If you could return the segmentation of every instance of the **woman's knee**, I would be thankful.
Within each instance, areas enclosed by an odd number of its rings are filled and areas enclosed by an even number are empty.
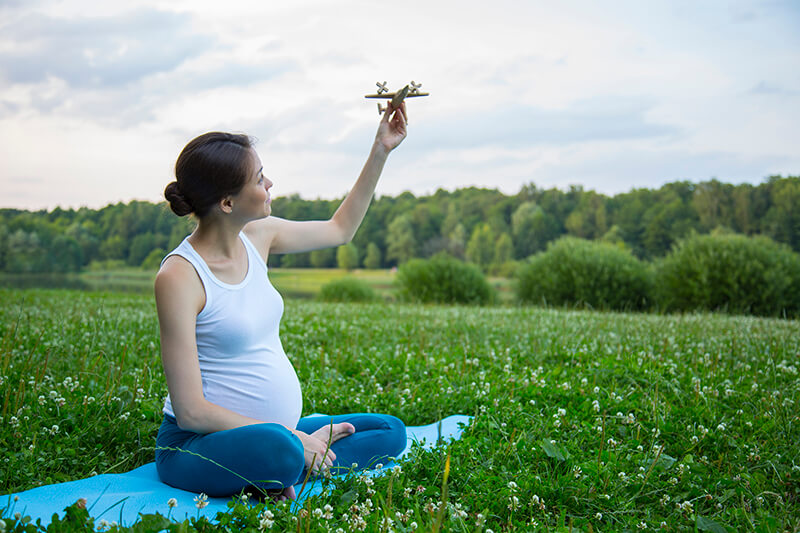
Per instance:
[[[382,415],[387,426],[386,433],[386,437],[387,447],[390,451],[388,455],[396,457],[407,447],[407,434],[405,424],[397,417],[390,415]]]
[[[244,435],[240,445],[244,455],[241,459],[245,463],[263,465],[263,473],[268,474],[269,479],[252,480],[258,482],[274,481],[284,486],[296,483],[302,472],[304,465],[304,450],[300,439],[284,427],[276,424],[259,424],[251,426],[247,426],[250,430]]]

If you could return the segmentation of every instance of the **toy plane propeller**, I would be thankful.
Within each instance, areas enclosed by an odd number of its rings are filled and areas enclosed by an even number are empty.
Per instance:
[[[377,89],[377,93],[365,95],[365,98],[380,99],[391,99],[393,108],[398,108],[405,98],[410,97],[417,97],[428,96],[429,93],[420,91],[422,84],[418,84],[412,81],[397,92],[391,92],[386,88],[387,82],[376,82]],[[380,115],[387,109],[378,102],[378,111]]]

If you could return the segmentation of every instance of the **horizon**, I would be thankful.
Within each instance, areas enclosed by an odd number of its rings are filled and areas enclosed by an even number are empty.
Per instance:
[[[442,188],[432,191],[427,191],[423,193],[416,193],[407,190],[394,194],[375,194],[373,201],[385,197],[396,198],[409,192],[416,198],[432,197],[440,190],[444,190],[447,194],[452,194],[462,190],[472,189],[496,191],[508,197],[514,196],[520,193],[525,187],[534,186],[539,190],[550,190],[555,189],[565,193],[573,187],[577,187],[587,193],[592,192],[610,198],[631,193],[637,190],[659,190],[668,185],[678,183],[688,183],[694,186],[715,181],[725,185],[737,186],[748,185],[756,187],[774,178],[781,179],[789,179],[800,178],[800,175],[771,175],[763,178],[760,182],[742,181],[735,183],[713,178],[701,181],[683,180],[674,180],[668,181],[656,187],[638,187],[611,194],[583,187],[579,184],[571,184],[564,187],[539,187],[535,182],[523,183],[516,192],[509,193],[496,188],[472,185],[453,189]],[[125,200],[110,201],[98,206],[89,206],[85,205],[73,206],[56,205],[51,207],[34,209],[16,207],[0,206],[0,210],[15,210],[31,212],[39,212],[44,211],[49,213],[59,209],[63,211],[77,211],[81,209],[98,210],[111,206],[121,204],[125,205],[135,202],[148,202],[154,204],[169,204],[164,198],[155,201],[150,199],[136,198]],[[279,197],[274,197],[273,201],[297,195],[302,201],[324,201],[343,200],[346,193],[335,197],[318,197],[314,198],[306,197],[298,193],[293,193]]]

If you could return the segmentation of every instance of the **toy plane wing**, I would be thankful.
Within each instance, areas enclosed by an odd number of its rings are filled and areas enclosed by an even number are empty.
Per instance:
[[[376,84],[378,88],[377,93],[365,95],[365,98],[376,99],[391,99],[392,105],[396,109],[406,97],[417,97],[428,96],[429,93],[420,91],[421,84],[418,84],[413,81],[398,91],[394,92],[390,92],[386,87],[386,81],[382,83],[378,82]],[[383,113],[384,109],[379,102],[378,107],[379,113]]]

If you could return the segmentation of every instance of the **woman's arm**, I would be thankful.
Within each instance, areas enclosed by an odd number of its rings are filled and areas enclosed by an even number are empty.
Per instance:
[[[275,217],[270,217],[249,223],[245,228],[246,235],[271,253],[295,253],[344,244],[351,240],[362,221],[373,196],[379,178],[389,153],[400,144],[406,135],[405,102],[396,110],[389,104],[380,123],[371,151],[357,181],[331,219],[324,221],[291,221]]]

